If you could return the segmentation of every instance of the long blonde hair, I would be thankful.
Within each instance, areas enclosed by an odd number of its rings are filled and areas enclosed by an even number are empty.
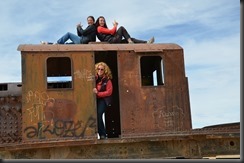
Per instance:
[[[102,62],[98,62],[100,63],[96,63],[95,66],[95,71],[97,75],[98,71],[98,68],[101,64],[104,68],[104,72],[105,76],[109,79],[112,79],[112,75],[111,71],[109,67],[106,63]]]

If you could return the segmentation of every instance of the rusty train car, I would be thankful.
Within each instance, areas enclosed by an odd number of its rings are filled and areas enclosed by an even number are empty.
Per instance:
[[[19,45],[18,49],[21,54],[22,82],[0,84],[0,158],[7,159],[29,158],[34,159],[72,159],[93,158],[97,159],[110,158],[120,159],[129,158],[148,158],[152,159],[181,158],[208,158],[220,155],[240,157],[240,123],[223,124],[197,129],[192,129],[192,125],[188,81],[185,74],[184,55],[183,48],[176,44],[119,44],[91,43],[86,45],[37,45],[27,44]],[[96,97],[92,90],[95,85],[95,75],[94,64],[101,61],[106,62],[111,69],[113,76],[113,105],[104,113],[108,139],[100,140],[97,135]]]

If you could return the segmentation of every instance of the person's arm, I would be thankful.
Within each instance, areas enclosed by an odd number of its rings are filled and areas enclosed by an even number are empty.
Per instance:
[[[117,27],[118,26],[115,26],[111,29],[105,28],[100,26],[97,28],[97,32],[99,33],[108,34],[114,35],[116,33]]]
[[[106,87],[106,91],[102,92],[97,92],[97,96],[100,98],[106,97],[112,95],[113,88],[111,80],[108,80]]]
[[[86,36],[95,31],[96,29],[94,25],[89,25],[84,31],[84,28],[83,30],[81,26],[77,27],[77,32],[78,36],[83,36],[81,35]]]
[[[77,35],[80,36],[81,36],[81,34],[79,28],[80,28],[82,27],[77,27]]]
[[[80,30],[78,29],[82,28],[82,26],[80,22],[78,25],[77,23],[77,29],[76,27],[77,31],[77,35],[80,36],[81,36]]]

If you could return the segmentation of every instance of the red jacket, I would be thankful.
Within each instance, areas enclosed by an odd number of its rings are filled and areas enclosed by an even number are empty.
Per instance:
[[[113,88],[111,80],[109,78],[106,84],[106,89],[103,91],[101,91],[102,85],[103,85],[105,80],[106,80],[106,77],[103,77],[101,81],[96,84],[96,87],[98,91],[97,96],[97,98],[102,98],[107,97],[112,95]],[[96,82],[98,78],[96,75]]]
[[[116,33],[117,27],[115,26],[111,29],[110,29],[100,26],[97,27],[97,32],[100,33],[105,34],[109,34],[114,35]]]

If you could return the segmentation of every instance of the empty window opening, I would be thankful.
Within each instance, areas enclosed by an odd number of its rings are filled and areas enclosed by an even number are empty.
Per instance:
[[[71,62],[71,59],[68,57],[51,57],[47,59],[47,88],[50,89],[71,88],[72,88]]]
[[[8,90],[8,84],[0,84],[0,91],[4,91]]]
[[[161,57],[159,56],[144,56],[140,58],[141,74],[141,78],[142,86],[153,86],[164,85],[164,70],[163,61]]]

